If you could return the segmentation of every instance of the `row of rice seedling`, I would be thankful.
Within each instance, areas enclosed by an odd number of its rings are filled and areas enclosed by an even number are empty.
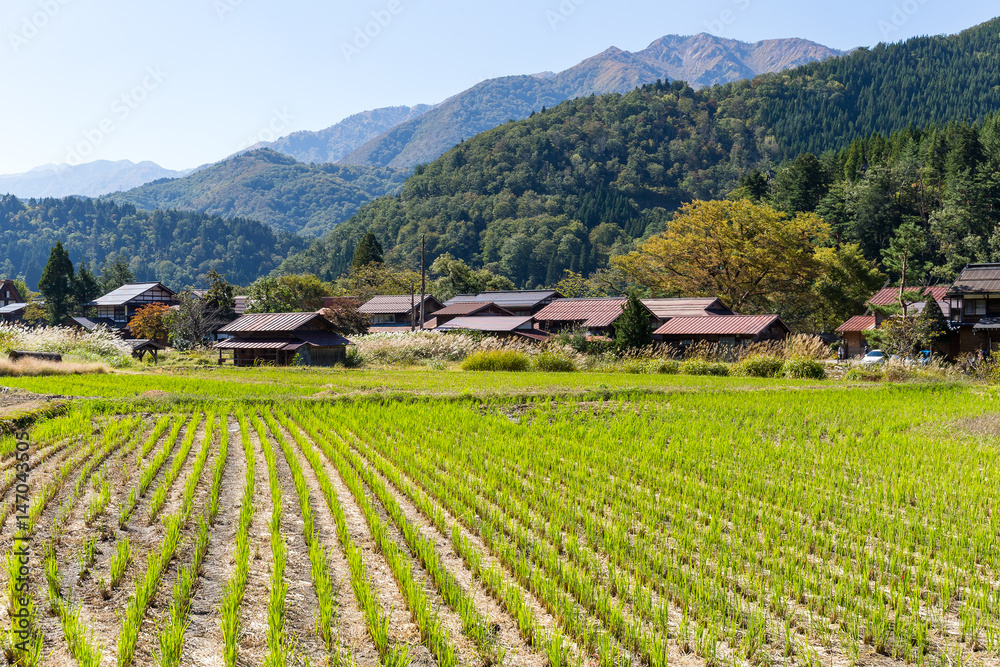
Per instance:
[[[202,564],[210,545],[210,529],[214,524],[218,514],[222,477],[228,458],[228,431],[226,427],[227,415],[222,413],[220,420],[222,426],[219,446],[216,455],[205,516],[200,517],[191,562],[181,570],[174,588],[172,600],[168,613],[168,617],[158,635],[159,647],[158,662],[164,667],[176,667],[180,665],[193,595],[201,575]],[[206,426],[205,443],[195,462],[195,472],[189,476],[181,507],[190,507],[212,440],[212,433],[215,415],[210,413]]]
[[[676,525],[678,516],[691,515],[694,545],[703,539],[712,539],[704,545],[707,554],[724,544],[722,569],[736,570],[747,589],[747,579],[762,571],[780,572],[785,576],[776,583],[805,583],[803,594],[779,588],[767,597],[766,604],[777,604],[774,614],[783,614],[783,601],[797,601],[810,607],[808,611],[824,613],[832,621],[849,613],[850,626],[855,624],[855,614],[860,614],[867,628],[864,633],[877,637],[873,645],[878,650],[896,653],[909,652],[921,655],[926,648],[927,621],[915,616],[921,608],[920,598],[939,585],[951,587],[952,575],[919,579],[924,559],[916,557],[921,551],[933,560],[950,549],[951,536],[980,532],[983,523],[975,521],[955,521],[952,526],[960,526],[960,531],[927,530],[934,524],[921,521],[911,524],[900,522],[900,513],[908,513],[909,505],[891,507],[899,501],[878,498],[877,508],[857,512],[873,500],[870,486],[866,486],[866,493],[843,503],[845,489],[834,487],[838,480],[845,480],[843,455],[827,457],[820,461],[822,469],[808,479],[808,483],[781,481],[788,470],[802,469],[787,463],[800,461],[805,456],[814,458],[817,450],[812,442],[799,436],[757,460],[747,461],[745,452],[761,453],[759,433],[774,429],[775,409],[741,406],[744,415],[750,414],[754,420],[734,434],[709,422],[697,425],[702,444],[707,441],[720,450],[703,456],[700,461],[711,461],[711,468],[702,464],[691,468],[701,479],[693,479],[690,474],[658,475],[651,464],[627,460],[620,465],[622,475],[644,474],[649,479],[637,487],[645,493],[648,503],[625,487],[614,489],[631,511],[652,512],[656,507],[661,509],[659,525]],[[890,457],[883,469],[899,470],[902,462],[898,456],[904,452],[912,458],[915,450],[913,434],[904,432],[904,438],[892,437],[888,442],[884,433],[899,429],[900,414],[906,414],[905,405],[894,415],[897,425],[872,423],[871,415],[858,415],[847,425],[852,432],[851,439],[841,442],[837,435],[838,424],[823,424],[820,430],[832,435],[834,447],[842,450],[849,443],[850,476],[871,476],[873,451],[876,459],[887,450],[854,435],[859,431],[883,431],[880,439],[891,447],[898,438],[898,452]],[[771,533],[790,537],[779,541],[781,551],[767,552],[742,542],[720,541],[720,528],[711,528],[711,520],[720,516],[728,518],[737,527],[746,521],[753,521]],[[973,568],[965,570],[976,600],[983,598],[983,576]],[[930,541],[918,541],[909,555],[898,551],[895,545],[912,541],[912,535],[926,533]],[[692,507],[671,507],[671,499],[682,493],[700,505],[692,515]],[[838,539],[839,547],[829,537],[839,533],[844,537],[862,535],[862,545],[847,551],[844,547],[851,540]],[[808,405],[808,401],[797,401],[798,414],[823,415],[820,405]],[[733,449],[732,444],[745,438],[738,435],[745,432],[757,443],[753,449]],[[633,422],[622,420],[632,437],[657,437],[652,433],[647,434]],[[865,570],[872,566],[871,557],[864,555],[875,547],[879,568],[871,568],[872,584]],[[567,429],[568,439],[578,442],[594,442],[592,433],[590,439]],[[955,549],[953,563],[967,560],[971,550]],[[919,505],[923,499],[910,492],[897,493],[899,499],[912,498],[911,505]],[[616,461],[599,462],[595,465],[615,473]],[[894,538],[872,542],[873,534],[888,531]],[[647,535],[643,543],[655,545],[662,540],[654,532]],[[894,619],[889,632],[883,631],[887,608]],[[769,499],[765,504],[747,503],[747,496]],[[878,483],[899,487],[898,479],[879,479]],[[927,495],[946,499],[951,493],[939,487],[940,493]],[[858,517],[869,517],[875,521],[868,526],[858,523]],[[736,483],[720,488],[718,482],[720,476]],[[678,466],[677,449],[669,452],[672,465]],[[739,581],[723,581],[727,588],[738,590]],[[657,433],[670,438],[670,433],[660,423]],[[651,453],[651,459],[663,462],[663,452]],[[698,520],[704,520],[710,532],[698,529]],[[954,594],[943,591],[940,599],[950,601]],[[964,517],[967,509],[956,505],[958,517]],[[539,479],[549,479],[547,470],[539,470]],[[656,489],[664,484],[676,484],[676,489]],[[706,401],[701,409],[708,416],[710,407]],[[657,525],[657,517],[650,516],[648,525]],[[922,470],[912,470],[913,477],[922,477]],[[718,417],[718,408],[712,408],[712,418]],[[554,447],[565,456],[566,447]],[[753,507],[753,514],[745,514],[744,509]],[[826,630],[818,629],[820,640]],[[944,460],[933,465],[940,469]],[[938,486],[932,480],[927,488]],[[904,531],[898,529],[905,525],[911,526]],[[670,516],[670,524],[663,520]]]
[[[273,448],[270,443],[263,422],[255,415],[252,421],[262,447],[267,465],[272,504],[272,510],[269,528],[273,562],[269,589],[268,610],[267,651],[264,664],[268,667],[285,667],[293,649],[286,627],[287,614],[286,603],[288,585],[285,579],[285,570],[287,563],[287,545],[281,531],[283,492],[277,469],[277,459]]]
[[[314,522],[310,498],[310,494],[300,461],[284,436],[279,425],[270,414],[264,412],[263,417],[272,435],[281,448],[291,471],[303,522],[303,534],[308,551],[313,582],[317,597],[319,611],[318,626],[320,634],[328,653],[334,650],[333,643],[333,625],[336,608],[335,594],[326,553],[320,542]]]
[[[162,517],[166,532],[158,551],[147,554],[145,573],[137,579],[133,592],[121,616],[116,653],[118,666],[127,667],[134,661],[137,640],[145,615],[150,603],[155,595],[167,567],[175,555],[181,536],[181,529],[187,522],[194,509],[194,502],[182,503],[176,513]],[[196,411],[189,423],[189,431],[185,438],[186,450],[189,451],[202,415]],[[191,470],[185,481],[185,489],[191,489],[197,485],[204,467],[204,459],[202,465]],[[161,484],[160,489],[168,487],[166,477]],[[210,445],[210,441],[206,439],[203,449]]]
[[[5,474],[4,479],[0,487],[0,499],[5,498],[12,488],[18,483],[19,479],[23,479],[24,471],[38,468],[54,457],[69,449],[71,453],[75,448],[80,446],[82,440],[67,438],[53,443],[31,454],[29,462],[12,463],[11,467]],[[5,502],[0,507],[0,529],[6,524],[6,520],[15,507],[15,503]]]
[[[58,563],[53,545],[48,543],[45,550],[45,573],[48,587],[50,607],[59,618],[69,653],[80,667],[99,667],[103,657],[103,648],[92,631],[80,618],[82,608],[80,604],[73,605],[68,599],[69,595],[64,595],[61,584]]]
[[[490,594],[517,622],[519,630],[528,643],[540,645],[545,641],[545,632],[537,621],[533,608],[523,594],[520,587],[498,566],[485,564],[482,552],[463,536],[459,524],[448,519],[437,502],[415,485],[388,461],[369,449],[362,440],[352,439],[353,445],[364,459],[417,508],[442,534],[450,538],[457,553]],[[504,648],[499,645],[496,637],[490,637],[493,643],[490,652],[484,657],[488,663],[503,664]],[[309,432],[315,438],[321,438],[324,421],[317,414],[317,420],[312,423]]]
[[[179,450],[174,458],[172,463],[150,501],[147,513],[147,520],[150,524],[154,523],[167,498],[168,492],[179,475],[193,446],[202,417],[197,411],[188,426],[188,430]],[[211,429],[211,423],[208,424],[207,429]],[[207,437],[205,443],[210,442]]]
[[[595,653],[604,645],[606,653],[602,658],[610,664],[617,659],[623,646],[651,664],[663,657],[662,638],[629,613],[619,602],[609,597],[599,599],[591,593],[597,588],[586,571],[561,561],[558,552],[533,536],[528,528],[490,502],[476,497],[476,491],[456,481],[457,471],[451,469],[445,474],[416,459],[403,458],[402,453],[406,445],[394,443],[393,456],[400,465],[469,529],[478,534],[521,584],[533,592],[552,614],[564,624],[564,630]],[[554,634],[536,642],[550,654],[550,661],[564,662],[570,658],[557,656],[565,650],[560,637]],[[590,614],[580,614],[581,607]]]
[[[390,646],[389,637],[389,616],[381,609],[372,580],[365,565],[361,551],[354,542],[348,529],[346,517],[343,507],[331,482],[322,459],[308,440],[299,443],[304,454],[316,476],[336,525],[338,538],[345,554],[351,574],[351,583],[357,602],[364,616],[367,630],[372,639],[384,667],[403,667],[409,663],[409,648],[404,645]]]
[[[119,527],[123,528],[127,526],[138,504],[140,498],[144,497],[156,476],[176,444],[181,430],[188,419],[179,415],[172,416],[173,426],[169,434],[160,447],[154,457],[141,468],[139,481],[135,488],[131,489],[126,499],[119,508]],[[144,460],[149,452],[158,440],[150,438],[145,444],[141,453]]]
[[[421,639],[435,657],[439,667],[453,667],[457,661],[455,650],[445,629],[441,626],[439,617],[434,611],[423,589],[414,580],[409,558],[399,550],[390,537],[388,529],[362,490],[360,478],[343,464],[339,457],[334,456],[327,443],[319,442],[320,446],[326,453],[328,458],[335,466],[365,517],[378,551],[387,561],[406,604],[421,634]],[[295,456],[282,433],[280,427],[271,416],[266,415],[272,430],[288,456]]]
[[[255,450],[250,441],[245,412],[238,414],[239,431],[246,462],[246,476],[235,542],[235,568],[232,576],[224,587],[220,609],[221,627],[223,635],[223,657],[226,667],[235,667],[239,656],[238,642],[241,628],[241,612],[249,571],[250,545],[250,528],[255,510],[254,503],[256,460]]]
[[[293,406],[289,411],[297,423],[291,423],[285,413],[279,413],[278,417],[299,443],[304,437],[297,424],[301,424],[305,430],[320,446],[331,461],[340,461],[340,456],[348,461],[354,473],[362,477],[366,486],[373,491],[392,521],[400,531],[411,552],[425,568],[446,604],[460,615],[464,633],[477,644],[477,648],[483,656],[492,653],[491,660],[498,661],[496,643],[491,641],[487,621],[477,609],[471,597],[442,563],[434,541],[424,536],[405,515],[402,509],[381,480],[367,467],[361,464],[352,451],[337,439],[326,438],[311,411],[301,411]],[[349,487],[353,492],[362,490],[356,483]]]

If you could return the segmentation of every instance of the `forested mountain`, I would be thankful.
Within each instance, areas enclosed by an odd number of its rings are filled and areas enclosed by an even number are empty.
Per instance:
[[[647,49],[633,53],[613,47],[557,74],[511,76],[487,80],[455,96],[416,118],[392,128],[345,157],[343,164],[393,167],[408,169],[431,161],[459,142],[513,119],[524,119],[534,112],[572,98],[594,94],[624,93],[661,79],[684,79],[696,88],[777,71],[815,60],[840,55],[838,51],[801,39],[768,40],[751,44],[703,34],[689,37],[667,36],[652,43]]]
[[[355,114],[332,126],[320,131],[300,131],[272,142],[264,142],[254,145],[250,149],[268,148],[292,157],[302,162],[329,163],[336,162],[364,144],[401,123],[414,119],[433,107],[422,104],[411,107],[407,106],[386,107]]]
[[[145,161],[137,164],[127,160],[113,161],[99,160],[78,165],[45,165],[21,174],[0,176],[0,194],[11,194],[24,198],[36,197],[97,196],[121,190],[133,188],[157,179],[182,177],[192,170],[174,171],[163,168],[153,162]]]
[[[356,213],[360,206],[382,195],[397,192],[405,177],[403,172],[387,168],[376,169],[325,164],[304,164],[267,148],[240,154],[183,178],[157,181],[129,191],[108,196],[115,202],[131,204],[143,209],[175,209],[196,211],[218,216],[252,218],[277,229],[308,236],[321,235]]]
[[[205,274],[213,268],[236,284],[247,284],[273,270],[288,253],[302,248],[305,244],[302,238],[286,233],[277,233],[256,221],[244,219],[225,219],[198,213],[170,211],[141,211],[130,205],[120,205],[110,201],[79,198],[21,200],[12,196],[0,197],[0,257],[6,258],[0,268],[8,277],[23,275],[29,285],[36,286],[54,243],[61,240],[73,262],[87,261],[96,268],[110,256],[122,252],[138,280],[161,280],[176,290],[191,285],[202,285]]]
[[[380,238],[388,261],[413,265],[421,234],[426,233],[431,259],[446,252],[473,263],[488,265],[524,286],[552,285],[566,269],[588,272],[605,265],[608,257],[644,234],[660,228],[682,201],[722,197],[754,170],[773,175],[778,164],[808,150],[818,154],[845,149],[857,138],[955,119],[981,119],[1000,107],[1000,49],[996,48],[1000,18],[955,36],[915,39],[754,79],[695,91],[681,82],[652,84],[624,95],[593,96],[569,101],[523,121],[509,123],[460,144],[410,178],[399,195],[382,198],[362,208],[359,214],[283,265],[285,271],[309,270],[330,278],[345,271],[358,240],[370,229]],[[859,179],[869,166],[857,151],[844,155],[844,167]],[[835,166],[838,156],[827,154],[822,163]]]

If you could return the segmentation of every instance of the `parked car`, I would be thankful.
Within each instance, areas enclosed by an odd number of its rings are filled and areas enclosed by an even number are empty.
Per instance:
[[[874,365],[884,363],[886,359],[881,350],[871,350],[868,354],[863,357],[860,362],[861,365]]]

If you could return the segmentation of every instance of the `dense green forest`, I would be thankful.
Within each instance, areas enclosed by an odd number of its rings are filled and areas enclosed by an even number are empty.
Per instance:
[[[379,237],[389,262],[415,266],[421,234],[427,235],[430,260],[446,252],[474,264],[487,266],[525,287],[554,284],[566,269],[587,273],[606,265],[609,256],[632,247],[635,240],[663,228],[676,208],[685,201],[723,197],[755,170],[778,183],[784,162],[807,151],[821,155],[831,184],[840,159],[854,180],[867,177],[866,163],[846,150],[855,139],[953,120],[982,120],[1000,105],[1000,51],[997,40],[1000,18],[954,36],[912,39],[899,44],[859,50],[846,57],[822,61],[781,73],[696,91],[681,82],[651,84],[629,93],[574,99],[523,121],[508,123],[458,145],[408,179],[400,194],[381,198],[363,207],[357,215],[282,264],[282,272],[310,271],[330,279],[345,272],[359,239],[370,229]],[[866,238],[865,250],[875,258],[886,236],[873,230],[874,240]],[[856,234],[867,234],[866,223],[855,222]],[[939,192],[941,203],[950,197],[945,188]]]
[[[302,163],[267,148],[244,153],[179,179],[162,179],[125,192],[108,195],[108,199],[148,210],[157,209],[191,210],[224,217],[249,217],[277,229],[308,236],[317,236],[327,232],[357,212],[361,205],[383,195],[397,192],[408,173],[388,168],[375,168]]]
[[[212,267],[236,284],[247,284],[273,270],[286,255],[307,245],[302,238],[283,232],[276,232],[256,221],[242,218],[228,219],[192,212],[137,210],[133,205],[121,205],[108,201],[78,198],[23,200],[8,195],[0,198],[0,257],[4,258],[0,270],[8,277],[23,276],[30,286],[36,286],[54,244],[61,240],[75,265],[84,260],[96,268],[112,255],[123,253],[138,280],[159,280],[178,290],[188,285],[203,286],[205,276]]]

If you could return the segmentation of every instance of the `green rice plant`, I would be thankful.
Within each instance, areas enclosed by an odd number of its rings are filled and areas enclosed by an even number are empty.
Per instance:
[[[96,537],[88,537],[83,539],[82,543],[81,564],[81,568],[83,572],[87,571],[94,565],[96,558]]]
[[[91,501],[85,516],[85,524],[89,526],[106,510],[111,498],[111,483],[105,476],[101,476],[98,481],[99,487],[99,492],[92,496]]]
[[[464,371],[518,372],[528,370],[531,364],[530,358],[525,354],[511,350],[490,350],[472,353],[462,362],[461,367]]]
[[[725,376],[730,374],[730,369],[729,365],[719,362],[712,362],[697,358],[683,361],[680,366],[680,372],[687,375],[706,376]]]
[[[223,658],[227,667],[235,667],[238,659],[238,640],[240,628],[240,611],[244,598],[249,568],[250,540],[249,532],[254,512],[254,499],[256,455],[250,442],[245,414],[239,412],[238,417],[241,440],[247,464],[246,477],[236,538],[235,558],[236,562],[234,573],[224,587],[220,611],[224,648]]]
[[[118,542],[114,553],[111,557],[109,563],[110,576],[109,578],[110,588],[116,589],[121,582],[129,565],[132,561],[133,556],[128,536],[123,536]]]
[[[167,498],[169,492],[174,482],[177,478],[193,446],[194,441],[197,435],[197,430],[202,418],[201,414],[196,413],[189,425],[187,433],[182,443],[181,448],[175,457],[170,468],[151,499],[147,517],[150,524],[154,523]],[[206,436],[205,440],[206,448],[211,439]],[[211,430],[211,421],[206,427],[207,432]]]
[[[187,420],[179,415],[173,415],[173,425],[170,433],[152,459],[141,469],[139,482],[136,487],[130,490],[126,500],[119,509],[119,528],[125,528],[128,524],[140,498],[144,497],[153,480],[159,471],[177,442],[179,434]],[[157,440],[151,441],[147,440],[146,444],[150,448],[156,444]],[[149,449],[144,445],[142,452],[144,458],[148,453]]]

